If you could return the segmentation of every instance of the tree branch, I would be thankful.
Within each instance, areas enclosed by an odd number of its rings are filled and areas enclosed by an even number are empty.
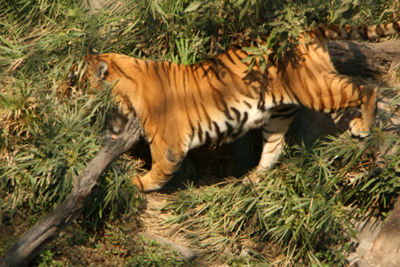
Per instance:
[[[119,137],[115,140],[110,139],[86,166],[79,176],[75,179],[76,183],[70,195],[55,209],[49,214],[37,223],[21,238],[11,247],[0,261],[0,267],[13,266],[26,266],[32,258],[37,254],[44,245],[53,239],[80,214],[85,204],[85,201],[90,194],[97,183],[98,178],[110,163],[127,151],[139,140],[141,132],[139,121],[136,119],[128,122],[124,130]]]

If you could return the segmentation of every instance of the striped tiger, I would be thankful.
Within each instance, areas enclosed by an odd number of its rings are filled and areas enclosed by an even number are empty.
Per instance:
[[[133,183],[145,192],[160,189],[175,175],[188,151],[207,143],[218,144],[231,141],[256,128],[262,128],[263,144],[262,154],[256,171],[271,168],[280,156],[284,142],[284,136],[294,116],[296,107],[303,106],[321,112],[333,112],[351,107],[361,107],[361,117],[353,119],[349,125],[352,135],[359,137],[367,136],[374,117],[376,94],[376,88],[371,85],[358,85],[336,71],[328,54],[327,41],[334,39],[373,39],[400,33],[400,22],[371,26],[340,26],[334,25],[318,26],[299,37],[295,60],[288,59],[286,63],[275,64],[264,55],[267,65],[265,69],[256,64],[249,70],[249,63],[242,60],[252,54],[239,47],[233,47],[221,54],[197,64],[185,65],[140,59],[115,53],[96,54],[90,53],[83,58],[86,63],[85,75],[94,89],[101,90],[104,81],[117,82],[112,90],[121,116],[127,119],[135,116],[139,118],[143,130],[150,147],[152,159],[152,168],[146,175],[133,178]]]

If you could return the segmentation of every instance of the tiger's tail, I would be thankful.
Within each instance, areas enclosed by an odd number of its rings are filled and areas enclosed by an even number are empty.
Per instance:
[[[342,26],[336,25],[338,24],[320,25],[316,26],[313,31],[318,32],[324,37],[328,40],[355,40],[359,39],[368,40],[376,40],[374,39],[395,35],[400,33],[400,21],[388,23],[389,24],[368,25],[358,26],[346,24]]]

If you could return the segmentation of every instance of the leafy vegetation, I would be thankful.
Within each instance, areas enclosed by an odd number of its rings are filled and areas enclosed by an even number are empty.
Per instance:
[[[265,38],[265,46],[256,48],[262,53],[272,48],[274,58],[278,60],[291,50],[299,33],[319,23],[368,23],[389,21],[398,16],[398,1],[370,0],[363,1],[353,0],[249,1],[214,0],[206,1],[168,0],[160,1],[136,0],[116,1],[92,16],[74,0],[26,0],[14,1],[0,0],[0,221],[2,225],[12,226],[25,217],[30,225],[56,206],[68,195],[73,185],[73,179],[100,148],[104,138],[112,107],[109,89],[94,95],[87,95],[88,86],[81,84],[73,88],[65,86],[68,72],[75,63],[79,65],[89,46],[95,47],[101,52],[117,52],[139,57],[190,64],[217,54],[233,44],[250,44],[256,37]],[[268,177],[260,185],[244,186],[237,182],[226,182],[223,186],[191,187],[171,196],[174,200],[163,209],[174,214],[168,222],[181,225],[179,230],[209,250],[209,256],[234,266],[265,262],[286,262],[306,265],[315,264],[339,265],[345,263],[356,218],[367,216],[385,216],[399,192],[400,149],[398,135],[385,131],[386,123],[376,128],[371,136],[361,141],[345,136],[334,138],[328,143],[320,142],[311,148],[300,146],[289,150],[275,169],[262,175]],[[127,155],[111,165],[103,175],[97,190],[75,228],[81,227],[85,231],[100,229],[112,219],[117,219],[123,214],[137,214],[141,198],[129,181],[140,169],[131,156]],[[151,248],[130,261],[130,265],[161,263],[182,264],[169,254],[162,254],[162,258],[153,259],[160,253],[152,250],[150,245],[137,239],[137,247],[145,245]],[[54,252],[46,250],[38,261],[55,265]],[[0,254],[4,253],[13,240],[0,238]],[[268,245],[269,251],[246,245],[246,240]],[[392,99],[393,113],[398,113],[399,97]]]
[[[186,262],[177,252],[167,245],[163,245],[143,235],[136,232],[132,227],[119,223],[116,224],[106,223],[99,236],[91,237],[86,233],[77,229],[73,231],[69,231],[52,244],[46,247],[37,259],[37,263],[39,267],[54,266],[93,266],[97,265],[104,266],[170,266],[191,266],[190,263]],[[88,243],[90,246],[81,246]]]
[[[239,254],[243,249],[243,241],[252,240],[257,243],[277,243],[281,249],[271,260],[292,265],[297,263],[340,266],[346,263],[346,255],[352,247],[351,238],[354,234],[354,224],[360,219],[369,216],[383,216],[382,212],[390,210],[393,201],[399,193],[400,187],[399,177],[400,169],[394,158],[398,159],[400,155],[398,136],[387,135],[380,142],[391,144],[395,139],[396,152],[381,159],[384,165],[374,166],[377,141],[374,135],[361,142],[345,135],[339,138],[333,138],[328,142],[323,142],[307,149],[302,146],[295,147],[282,158],[280,166],[264,174],[259,174],[265,177],[260,184],[244,186],[240,180],[226,183],[222,186],[212,186],[205,188],[190,187],[184,191],[180,191],[172,202],[164,208],[174,214],[167,223],[179,223],[181,227],[175,229],[184,233],[196,243],[200,243],[216,256],[227,247],[232,251]],[[261,251],[253,251],[254,255],[263,256]],[[264,251],[266,257],[270,251]],[[285,257],[279,257],[282,253]]]

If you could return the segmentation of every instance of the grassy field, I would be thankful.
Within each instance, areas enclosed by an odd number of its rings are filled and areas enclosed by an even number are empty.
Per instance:
[[[240,179],[225,179],[239,163],[232,155],[239,154],[244,158],[254,158],[256,133],[252,133],[233,145],[216,148],[202,148],[190,154],[177,178],[162,193],[169,199],[157,209],[164,216],[159,226],[169,230],[170,235],[180,235],[201,252],[199,258],[192,262],[185,261],[175,252],[143,235],[144,198],[130,183],[130,177],[146,170],[146,165],[133,153],[122,157],[111,165],[102,176],[97,189],[83,213],[58,239],[47,246],[32,264],[40,266],[194,266],[215,263],[233,266],[280,264],[340,266],[346,262],[346,256],[354,248],[355,222],[369,216],[386,217],[400,191],[400,141],[398,129],[393,128],[391,117],[399,115],[400,97],[399,73],[393,70],[393,79],[380,84],[380,97],[388,102],[385,109],[380,111],[370,136],[362,140],[350,137],[346,133],[307,145],[298,144],[288,147],[275,168],[265,173],[262,183],[251,186],[242,184]],[[336,1],[233,1],[135,0],[117,1],[92,15],[74,0],[28,0],[14,1],[0,0],[0,256],[4,254],[17,238],[55,207],[68,195],[73,185],[73,179],[100,148],[105,138],[113,102],[108,91],[88,95],[89,85],[66,86],[68,72],[74,64],[80,64],[90,45],[101,52],[118,52],[137,57],[191,64],[225,50],[230,45],[259,34],[269,33],[267,48],[273,49],[276,61],[292,48],[292,44],[283,40],[296,37],[299,32],[317,23],[337,22],[370,23],[390,21],[398,16],[399,1],[370,0],[361,2],[345,0],[339,7]],[[145,155],[146,148],[138,147],[138,151]],[[252,163],[239,162],[249,168]]]

